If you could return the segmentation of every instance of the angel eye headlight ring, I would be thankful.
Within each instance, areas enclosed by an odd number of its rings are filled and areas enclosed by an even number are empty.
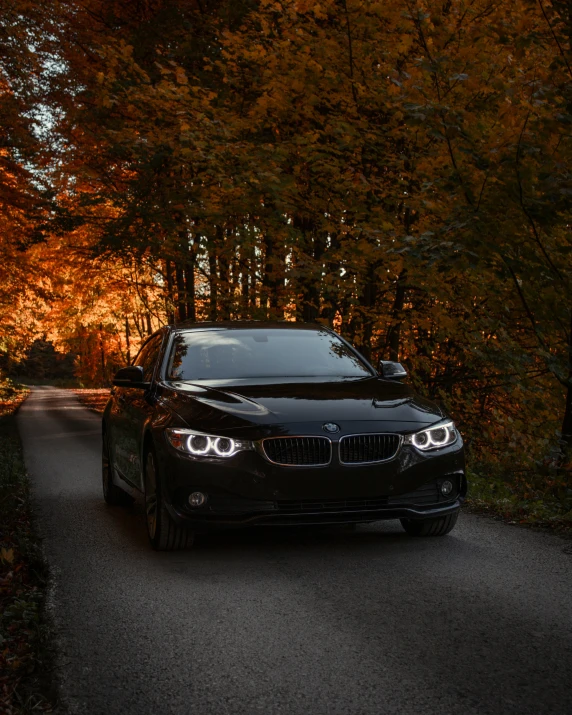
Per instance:
[[[235,442],[231,439],[222,437],[218,437],[212,442],[213,448],[215,452],[218,456],[228,456],[232,454],[235,450]]]
[[[426,432],[421,432],[410,436],[413,445],[420,449],[428,448],[427,447],[430,443],[429,437]]]
[[[446,427],[442,427],[430,431],[430,440],[432,444],[437,447],[441,446],[445,446],[448,442],[450,437],[449,431]]]
[[[188,437],[187,444],[188,451],[192,454],[198,456],[202,456],[208,454],[211,448],[211,441],[210,437],[203,435],[192,434]]]
[[[404,443],[412,445],[422,452],[439,449],[454,443],[457,439],[457,432],[453,422],[444,423],[420,431],[411,435],[407,435],[404,439]]]
[[[254,442],[247,440],[242,440],[226,437],[206,434],[198,431],[184,428],[166,428],[166,436],[172,447],[179,451],[196,458],[229,458],[242,451],[254,450]]]

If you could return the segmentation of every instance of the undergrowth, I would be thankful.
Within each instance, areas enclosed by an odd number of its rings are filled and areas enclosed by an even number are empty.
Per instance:
[[[4,715],[23,715],[28,713],[53,712],[55,701],[52,678],[53,657],[50,628],[44,610],[48,573],[41,549],[41,543],[34,529],[30,499],[30,487],[24,464],[22,447],[16,426],[15,412],[27,393],[26,389],[6,381],[0,381],[0,640],[0,712]]]

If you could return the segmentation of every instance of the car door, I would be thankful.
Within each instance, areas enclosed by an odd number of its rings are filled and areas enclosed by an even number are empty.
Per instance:
[[[114,434],[114,457],[115,465],[125,479],[137,488],[141,486],[140,441],[144,423],[153,410],[153,381],[158,362],[161,355],[164,333],[160,333],[151,337],[142,347],[132,364],[143,368],[143,380],[150,385],[147,389],[116,387],[115,400],[116,406],[113,430]]]

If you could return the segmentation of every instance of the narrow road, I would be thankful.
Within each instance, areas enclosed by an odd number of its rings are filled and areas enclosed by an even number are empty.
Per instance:
[[[102,499],[100,481],[100,419],[80,406],[72,392],[51,388],[34,388],[18,417],[46,550],[54,574],[53,607],[61,653],[62,695],[73,714],[292,715],[453,715],[473,713],[572,714],[572,542],[472,515],[462,514],[457,529],[448,537],[424,540],[407,537],[394,522],[359,527],[354,533],[342,530],[250,530],[200,538],[191,552],[153,553],[147,543],[140,504],[128,509],[106,507]]]

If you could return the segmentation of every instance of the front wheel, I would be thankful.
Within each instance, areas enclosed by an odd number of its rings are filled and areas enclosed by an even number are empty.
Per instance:
[[[157,468],[157,461],[153,449],[149,448],[145,455],[144,488],[145,511],[148,537],[153,549],[163,551],[177,550],[191,547],[194,540],[193,532],[177,525],[171,517],[166,508],[162,494],[160,477]]]
[[[407,534],[414,536],[443,536],[449,533],[454,527],[457,521],[458,515],[458,510],[444,516],[417,520],[411,519],[401,519],[400,522]]]

